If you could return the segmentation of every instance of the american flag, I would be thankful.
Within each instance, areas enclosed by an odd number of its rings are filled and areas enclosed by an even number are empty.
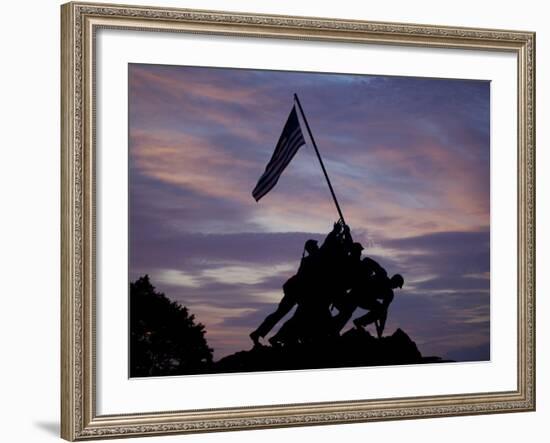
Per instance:
[[[272,189],[276,184],[283,171],[288,165],[298,150],[305,142],[300,126],[295,107],[293,106],[272,156],[257,184],[252,192],[254,198],[257,202]]]

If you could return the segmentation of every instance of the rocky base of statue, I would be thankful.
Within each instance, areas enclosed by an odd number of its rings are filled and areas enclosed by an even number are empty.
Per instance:
[[[241,351],[225,357],[214,363],[212,368],[214,373],[243,372],[331,368],[397,365],[449,362],[438,357],[423,357],[415,344],[404,331],[398,329],[390,336],[386,336],[379,339],[374,337],[367,330],[352,328],[337,338],[317,344],[304,344],[277,347],[258,345],[247,351]]]

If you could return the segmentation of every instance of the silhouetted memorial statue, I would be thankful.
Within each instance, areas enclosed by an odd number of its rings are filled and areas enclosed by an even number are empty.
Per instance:
[[[369,257],[365,257],[362,261],[357,275],[354,279],[353,284],[349,292],[341,299],[336,307],[340,311],[334,318],[336,328],[339,332],[352,316],[357,307],[370,311],[368,313],[353,320],[355,327],[363,327],[376,321],[376,328],[378,337],[382,336],[386,321],[389,306],[393,300],[394,296],[393,290],[397,288],[402,288],[404,280],[400,273],[388,278],[386,270],[375,261]]]
[[[264,338],[281,319],[291,311],[293,307],[297,304],[298,298],[307,286],[307,282],[313,274],[318,260],[319,252],[318,244],[316,240],[311,239],[306,241],[302,257],[299,268],[296,274],[288,279],[283,286],[283,296],[276,310],[267,316],[260,326],[249,335],[256,346],[259,344],[259,338]]]
[[[297,307],[294,314],[269,341],[273,345],[297,343],[314,341],[334,335],[335,331],[332,325],[332,317],[330,313],[330,307],[336,298],[342,294],[345,289],[342,278],[350,245],[353,244],[347,228],[340,221],[334,224],[333,229],[327,236],[308,271],[307,278],[303,279],[299,288],[300,292],[296,298]]]
[[[321,284],[320,278],[325,272],[329,270],[329,259],[339,258],[332,256],[339,253],[342,232],[342,227],[341,223],[335,223],[333,229],[326,238],[321,247],[318,246],[318,242],[314,239],[310,239],[306,241],[300,265],[296,274],[288,279],[283,286],[283,296],[276,310],[267,316],[260,326],[249,335],[256,346],[259,344],[259,339],[264,338],[281,319],[285,316],[297,305],[311,307],[312,303],[308,303],[315,293],[323,290]],[[317,298],[315,304],[321,303],[321,298]],[[340,258],[344,258],[344,253]]]
[[[388,279],[386,271],[375,261],[367,257],[361,260],[362,244],[353,242],[349,227],[345,222],[342,212],[298,96],[294,94],[295,104],[292,108],[271,158],[252,192],[252,196],[257,202],[273,189],[281,175],[301,146],[306,143],[302,133],[298,110],[305,125],[340,218],[319,248],[315,240],[307,240],[301,262],[296,274],[287,280],[283,287],[283,296],[276,310],[267,316],[257,329],[249,334],[255,346],[259,347],[261,338],[266,337],[276,324],[296,306],[295,312],[269,340],[273,346],[325,341],[333,337],[339,337],[341,331],[358,307],[369,312],[355,319],[354,324],[359,329],[375,322],[378,338],[382,337],[388,310],[394,296],[393,290],[403,285],[404,279],[399,273]],[[335,316],[331,315],[334,308],[339,311]]]
[[[394,296],[393,290],[403,286],[404,280],[400,273],[389,278],[385,269],[374,260],[368,257],[361,259],[362,245],[352,240],[349,227],[340,220],[333,227],[320,248],[315,240],[308,240],[305,245],[304,254],[297,273],[288,280],[283,286],[284,295],[276,311],[268,315],[259,327],[250,334],[255,345],[260,345],[259,339],[268,335],[275,325],[297,305],[296,311],[268,341],[274,346],[298,344],[325,340],[337,336],[350,319],[357,307],[369,312],[355,319],[355,327],[362,328],[372,323],[376,323],[377,336],[382,337],[388,310]],[[331,311],[335,308],[339,311],[334,317]]]

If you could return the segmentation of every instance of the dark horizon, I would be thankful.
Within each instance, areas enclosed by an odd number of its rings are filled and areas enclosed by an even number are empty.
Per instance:
[[[404,273],[407,282],[390,308],[387,330],[390,334],[399,326],[412,336],[424,355],[438,355],[458,361],[489,360],[489,238],[489,83],[483,81],[221,69],[131,64],[129,68],[130,184],[130,281],[148,273],[156,288],[187,307],[206,328],[208,342],[214,349],[215,359],[252,346],[248,335],[282,298],[281,286],[297,269],[305,240],[313,237],[321,242],[338,216],[304,128],[307,145],[302,146],[274,189],[257,204],[250,194],[268,161],[293,102],[292,93],[298,92],[353,236],[367,247],[363,254],[376,258],[390,273]]]

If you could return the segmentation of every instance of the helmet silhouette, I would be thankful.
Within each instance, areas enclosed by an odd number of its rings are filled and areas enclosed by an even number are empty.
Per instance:
[[[402,287],[404,283],[404,279],[401,274],[396,274],[392,276],[390,281],[391,281],[393,287],[397,287],[402,288]]]
[[[313,239],[310,239],[306,241],[304,248],[309,254],[318,250],[318,243],[317,241]]]

